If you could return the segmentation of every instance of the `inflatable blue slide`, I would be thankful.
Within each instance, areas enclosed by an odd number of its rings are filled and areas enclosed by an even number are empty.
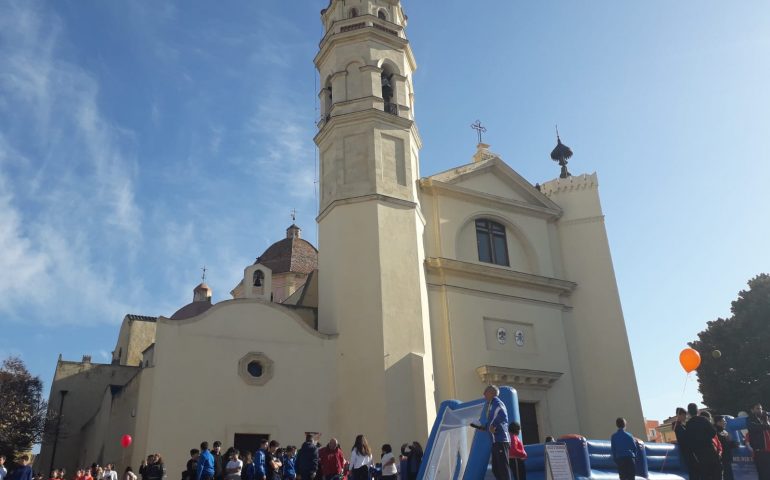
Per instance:
[[[454,400],[442,402],[426,446],[418,480],[494,480],[490,466],[491,437],[488,433],[471,428],[470,423],[479,421],[485,402],[483,398],[464,403]],[[588,440],[579,435],[566,435],[557,441],[566,445],[575,480],[614,480],[619,478],[611,453],[610,440]],[[653,480],[690,480],[680,457],[678,448],[674,444],[645,443],[640,441],[640,455],[637,459],[637,478]],[[745,446],[744,435],[746,424],[746,418],[729,418],[728,429],[733,439],[742,445],[734,451],[733,472],[736,480],[756,480],[757,476],[749,449]],[[526,463],[527,480],[545,480],[545,446],[541,444],[525,446],[528,456]],[[516,391],[509,387],[502,387],[500,397],[507,407],[510,420],[519,421],[518,397]]]

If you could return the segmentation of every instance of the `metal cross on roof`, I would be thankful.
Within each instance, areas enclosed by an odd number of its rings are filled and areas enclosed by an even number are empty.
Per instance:
[[[202,269],[202,278],[201,276],[202,283],[205,283],[205,281],[207,269],[205,265],[204,266]]]
[[[296,210],[294,207],[291,212],[291,216],[293,223],[296,221]]]
[[[477,131],[478,137],[478,143],[482,143],[482,134],[488,131],[487,130],[486,128],[482,126],[480,120],[478,120],[473,124],[472,123],[471,128]]]

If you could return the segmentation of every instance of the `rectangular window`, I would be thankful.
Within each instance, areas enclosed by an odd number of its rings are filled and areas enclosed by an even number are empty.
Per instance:
[[[509,266],[509,262],[507,248],[507,243],[505,227],[498,223],[488,220],[480,219],[475,221],[479,257],[479,261],[487,263],[491,263],[503,266]]]

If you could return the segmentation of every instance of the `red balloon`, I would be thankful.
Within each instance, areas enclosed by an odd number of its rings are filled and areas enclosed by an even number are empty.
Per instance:
[[[680,363],[686,372],[690,373],[698,368],[701,362],[701,357],[698,351],[692,348],[688,347],[681,351],[679,357]]]
[[[120,442],[122,447],[126,448],[130,446],[132,442],[132,438],[130,435],[126,434],[124,435],[123,435]]]

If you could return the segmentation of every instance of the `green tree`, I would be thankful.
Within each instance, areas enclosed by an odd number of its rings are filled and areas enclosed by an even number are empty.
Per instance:
[[[747,282],[750,289],[741,291],[731,307],[732,316],[725,319],[720,318],[707,323],[707,328],[698,334],[699,339],[688,344],[700,353],[702,362],[698,370],[699,389],[707,406],[723,414],[735,414],[741,410],[746,411],[755,402],[770,403],[770,274],[761,274]]]
[[[22,360],[16,357],[11,357],[4,360],[0,368],[0,454],[6,455],[7,459],[13,459],[21,453],[29,452],[33,445],[41,441],[46,430],[46,419],[47,405],[42,396],[43,384],[39,377],[31,375]]]

